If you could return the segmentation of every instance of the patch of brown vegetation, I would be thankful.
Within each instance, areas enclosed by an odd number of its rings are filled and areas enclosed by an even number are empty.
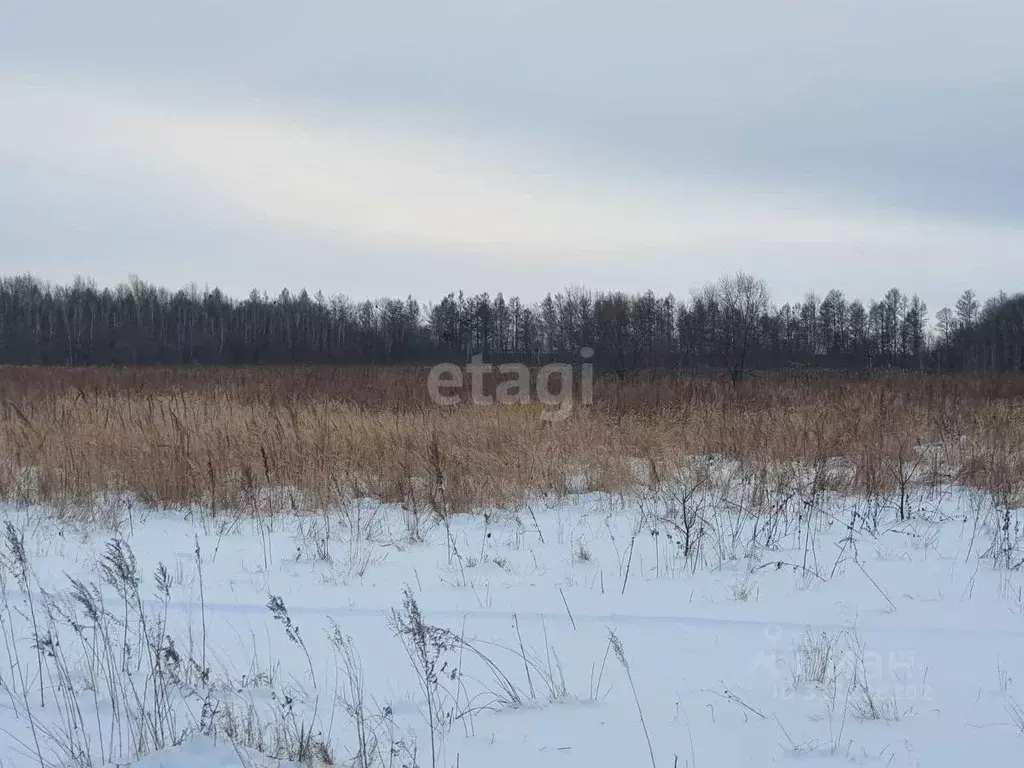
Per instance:
[[[354,496],[369,496],[447,512],[518,503],[532,492],[566,493],[583,477],[587,489],[626,493],[653,482],[672,480],[691,457],[710,453],[737,460],[749,478],[776,486],[793,461],[811,470],[815,489],[874,494],[898,490],[901,483],[956,482],[1013,495],[1024,483],[1024,377],[897,375],[857,378],[825,373],[782,373],[759,376],[738,385],[718,376],[682,377],[651,373],[626,378],[598,377],[592,407],[577,406],[569,420],[549,423],[540,417],[542,405],[437,407],[430,401],[423,369],[302,367],[252,368],[0,369],[0,498],[67,507],[94,504],[98,495],[128,492],[147,504],[243,510],[272,503],[315,509]]]

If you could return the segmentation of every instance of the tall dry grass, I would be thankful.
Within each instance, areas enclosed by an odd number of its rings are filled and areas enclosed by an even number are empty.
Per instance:
[[[795,462],[812,469],[816,490],[887,494],[911,482],[958,482],[1013,496],[1024,483],[1024,377],[889,375],[858,379],[830,373],[782,373],[759,376],[737,386],[717,376],[678,377],[654,373],[595,381],[593,406],[577,406],[569,420],[554,423],[540,418],[542,405],[437,407],[429,400],[425,369],[295,367],[275,368],[0,369],[0,498],[67,508],[89,507],[102,497],[127,493],[149,505],[264,511],[269,504],[316,510],[354,496],[370,496],[446,513],[519,502],[535,492],[564,493],[577,488],[625,493],[647,483],[671,479],[689,457],[710,453],[731,458],[765,483],[778,482],[778,470]]]

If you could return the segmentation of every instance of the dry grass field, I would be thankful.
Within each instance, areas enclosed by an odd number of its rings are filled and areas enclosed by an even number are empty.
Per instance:
[[[1024,609],[1024,379],[892,374],[860,379],[833,372],[763,372],[735,385],[724,375],[596,378],[591,402],[552,422],[539,402],[509,405],[434,404],[425,369],[296,367],[226,368],[0,368],[0,736],[5,766],[54,768],[103,766],[442,768],[533,765],[544,768],[638,765],[718,768],[799,758],[807,765],[913,765],[1012,764],[1024,736],[1020,619]]]
[[[1024,379],[1017,377],[968,377],[895,374],[858,379],[830,373],[777,373],[760,375],[738,385],[718,376],[678,377],[657,374],[597,378],[591,406],[577,406],[569,419],[556,423],[541,419],[541,404],[437,407],[427,395],[426,370],[402,368],[230,368],[36,369],[0,368],[0,498],[25,503],[45,503],[77,515],[133,499],[158,507],[203,505],[216,511],[321,510],[346,498],[369,496],[444,513],[518,504],[531,494],[592,490],[626,493],[654,482],[693,479],[692,457],[710,454],[733,460],[750,484],[747,504],[769,508],[776,494],[829,491],[883,494],[911,484],[961,483],[1011,499],[1024,485]]]

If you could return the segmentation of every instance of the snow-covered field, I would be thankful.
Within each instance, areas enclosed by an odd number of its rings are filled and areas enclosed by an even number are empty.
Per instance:
[[[1000,515],[987,496],[957,489],[915,495],[902,523],[893,500],[779,497],[774,512],[752,515],[720,493],[661,490],[625,497],[588,494],[441,521],[364,499],[320,515],[271,514],[245,518],[124,507],[116,528],[61,521],[43,509],[4,507],[2,634],[0,653],[0,766],[105,765],[173,766],[274,765],[279,758],[329,760],[336,764],[473,768],[769,765],[1012,766],[1024,755],[1024,587],[1015,511]]]

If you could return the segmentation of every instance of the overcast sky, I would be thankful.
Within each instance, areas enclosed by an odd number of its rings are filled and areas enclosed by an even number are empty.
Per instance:
[[[969,285],[983,294],[1024,289],[1024,3],[1019,0],[407,0],[300,2],[177,0],[172,3],[0,0],[0,275],[27,271],[60,282],[80,273],[112,285],[131,274],[174,288],[194,280],[242,296],[254,287],[275,293],[284,286],[364,297],[411,294],[430,301],[451,290],[518,293],[531,300],[574,283],[595,289],[674,291],[679,296],[724,272],[742,269],[767,278],[779,303],[838,286],[852,296],[876,297],[893,285],[921,294],[933,312]]]

